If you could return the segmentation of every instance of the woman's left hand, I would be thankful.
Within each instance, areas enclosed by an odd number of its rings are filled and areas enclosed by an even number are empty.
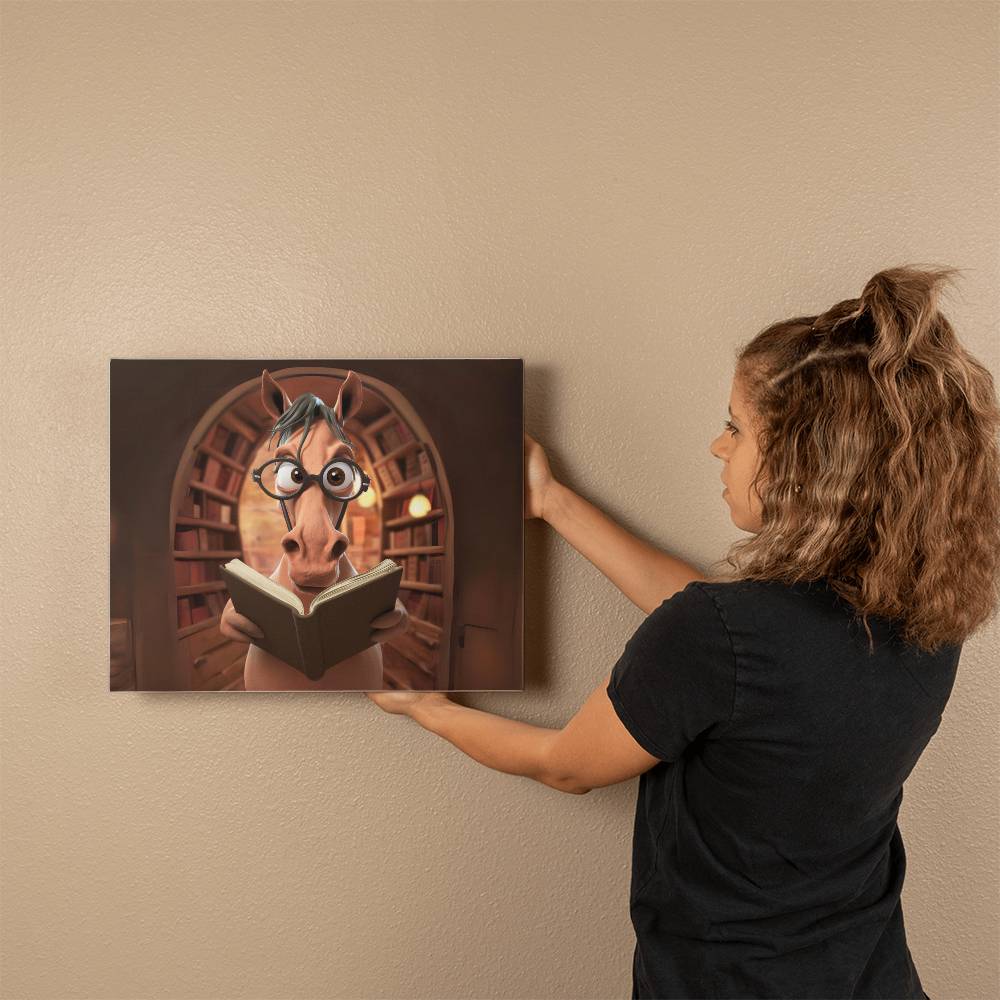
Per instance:
[[[449,702],[446,694],[441,692],[428,692],[403,690],[365,691],[367,696],[387,713],[411,716],[418,705],[425,705],[432,701]]]

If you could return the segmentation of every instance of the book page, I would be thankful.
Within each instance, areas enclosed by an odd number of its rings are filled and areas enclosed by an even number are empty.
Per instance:
[[[363,587],[371,583],[380,576],[397,569],[397,564],[392,560],[386,557],[379,565],[361,574],[338,582],[319,594],[312,603],[310,610],[327,601],[335,599],[342,594],[358,587]]]
[[[282,603],[291,607],[297,611],[299,615],[304,615],[304,606],[296,594],[250,567],[241,561],[235,559],[226,564],[227,568],[250,585],[272,597]]]

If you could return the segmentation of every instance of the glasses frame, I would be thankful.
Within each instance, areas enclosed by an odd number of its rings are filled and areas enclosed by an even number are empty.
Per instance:
[[[286,506],[286,501],[297,499],[314,481],[327,497],[341,504],[341,510],[334,527],[338,531],[349,503],[368,490],[371,482],[370,478],[353,459],[343,456],[338,456],[326,463],[318,474],[309,473],[301,463],[292,456],[285,455],[270,459],[252,470],[252,478],[263,493],[279,502],[288,530],[292,531],[292,524]],[[296,466],[303,473],[303,482],[297,491],[283,496],[277,496],[269,491],[262,485],[262,471],[271,464],[278,465],[287,463]],[[352,465],[360,477],[361,486],[358,492],[346,497],[332,495],[323,485],[323,475],[331,465],[338,462]]]

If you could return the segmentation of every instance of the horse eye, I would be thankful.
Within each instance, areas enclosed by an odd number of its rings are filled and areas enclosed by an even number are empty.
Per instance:
[[[325,489],[337,496],[350,496],[357,491],[357,474],[353,465],[345,461],[334,461],[327,466],[323,475],[323,484]]]
[[[293,463],[286,462],[277,466],[277,470],[275,476],[275,485],[280,492],[291,494],[297,492],[301,486],[303,479],[301,469]]]

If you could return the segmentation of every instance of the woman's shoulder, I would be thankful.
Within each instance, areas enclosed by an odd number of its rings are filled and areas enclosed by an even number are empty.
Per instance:
[[[838,596],[827,579],[800,580],[792,582],[776,579],[743,578],[739,579],[700,578],[690,582],[687,586],[695,586],[712,595],[734,597],[784,598],[788,596],[815,595],[826,597]]]
[[[755,579],[749,578],[739,579],[699,578],[688,583],[684,590],[695,588],[716,599],[728,601],[781,601],[790,599],[799,600],[803,596],[818,596],[829,600],[838,596],[826,579],[790,582],[773,579]]]
[[[846,625],[847,634],[858,642],[869,644],[863,616],[838,590],[829,578],[788,582],[776,579],[694,580],[687,587],[696,587],[712,598],[726,624],[734,631],[774,638],[783,644],[793,635],[798,642],[809,639],[842,639]],[[931,655],[900,639],[897,621],[877,614],[868,614],[866,623],[875,647],[885,653],[938,661],[947,669],[956,668],[963,644],[944,644]]]
[[[742,624],[780,629],[783,624],[800,626],[804,617],[816,617],[832,621],[841,619],[845,610],[844,601],[825,579],[803,580],[790,582],[774,579],[744,579],[735,580],[713,579],[692,580],[685,589],[696,589],[712,599],[727,624]]]

